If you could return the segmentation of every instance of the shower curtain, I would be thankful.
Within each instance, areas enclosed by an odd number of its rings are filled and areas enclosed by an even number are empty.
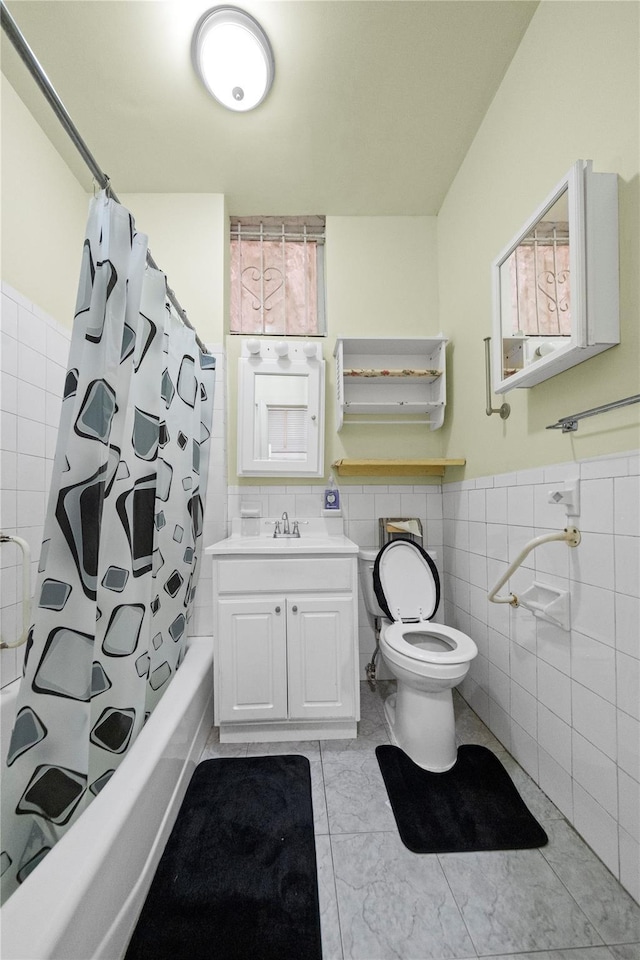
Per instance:
[[[110,779],[182,661],[201,557],[203,512],[206,492],[215,372],[215,359],[200,352],[193,332],[170,312],[164,274],[146,266],[147,237],[137,232],[131,214],[102,191],[91,203],[84,247],[69,362],[34,601],[34,622],[29,635],[15,723],[3,776],[1,869],[3,900],[22,882]]]

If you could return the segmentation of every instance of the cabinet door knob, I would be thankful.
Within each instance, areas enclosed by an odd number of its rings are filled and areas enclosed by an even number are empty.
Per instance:
[[[281,611],[281,607],[276,605],[275,610],[276,613],[280,613]]]
[[[293,605],[292,607],[292,611],[293,613],[297,613],[298,609],[297,605]]]

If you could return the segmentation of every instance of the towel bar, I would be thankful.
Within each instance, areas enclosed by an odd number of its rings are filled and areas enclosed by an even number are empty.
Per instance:
[[[501,419],[505,420],[510,416],[511,409],[509,404],[505,402],[498,408],[493,408],[491,400],[491,368],[490,349],[491,337],[484,338],[485,348],[485,369],[486,391],[486,415],[490,416],[495,413],[499,413]]]
[[[599,406],[579,413],[561,417],[555,424],[547,426],[546,429],[562,429],[562,433],[578,431],[578,421],[582,419],[597,415],[604,412],[640,402],[640,393],[620,400],[605,404]]]

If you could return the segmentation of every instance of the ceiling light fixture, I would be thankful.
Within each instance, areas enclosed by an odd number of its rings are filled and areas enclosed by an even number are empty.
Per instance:
[[[218,6],[203,15],[198,22],[193,34],[192,55],[195,68],[209,92],[222,105],[234,111],[248,111],[259,105],[269,92],[274,79],[275,67],[272,49],[268,38],[261,26],[253,17],[241,9],[231,6]]]

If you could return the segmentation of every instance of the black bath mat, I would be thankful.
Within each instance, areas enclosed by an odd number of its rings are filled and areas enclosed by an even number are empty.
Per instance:
[[[124,960],[301,960],[321,960],[321,940],[309,761],[301,756],[272,756],[252,758],[214,759],[203,762],[196,769],[156,873]]]
[[[501,762],[489,749],[478,745],[459,746],[457,760],[453,768],[443,773],[434,773],[421,769],[398,747],[389,744],[376,747],[376,754],[402,841],[413,853],[443,853],[519,849],[539,847],[548,843],[548,837],[527,808]]]

